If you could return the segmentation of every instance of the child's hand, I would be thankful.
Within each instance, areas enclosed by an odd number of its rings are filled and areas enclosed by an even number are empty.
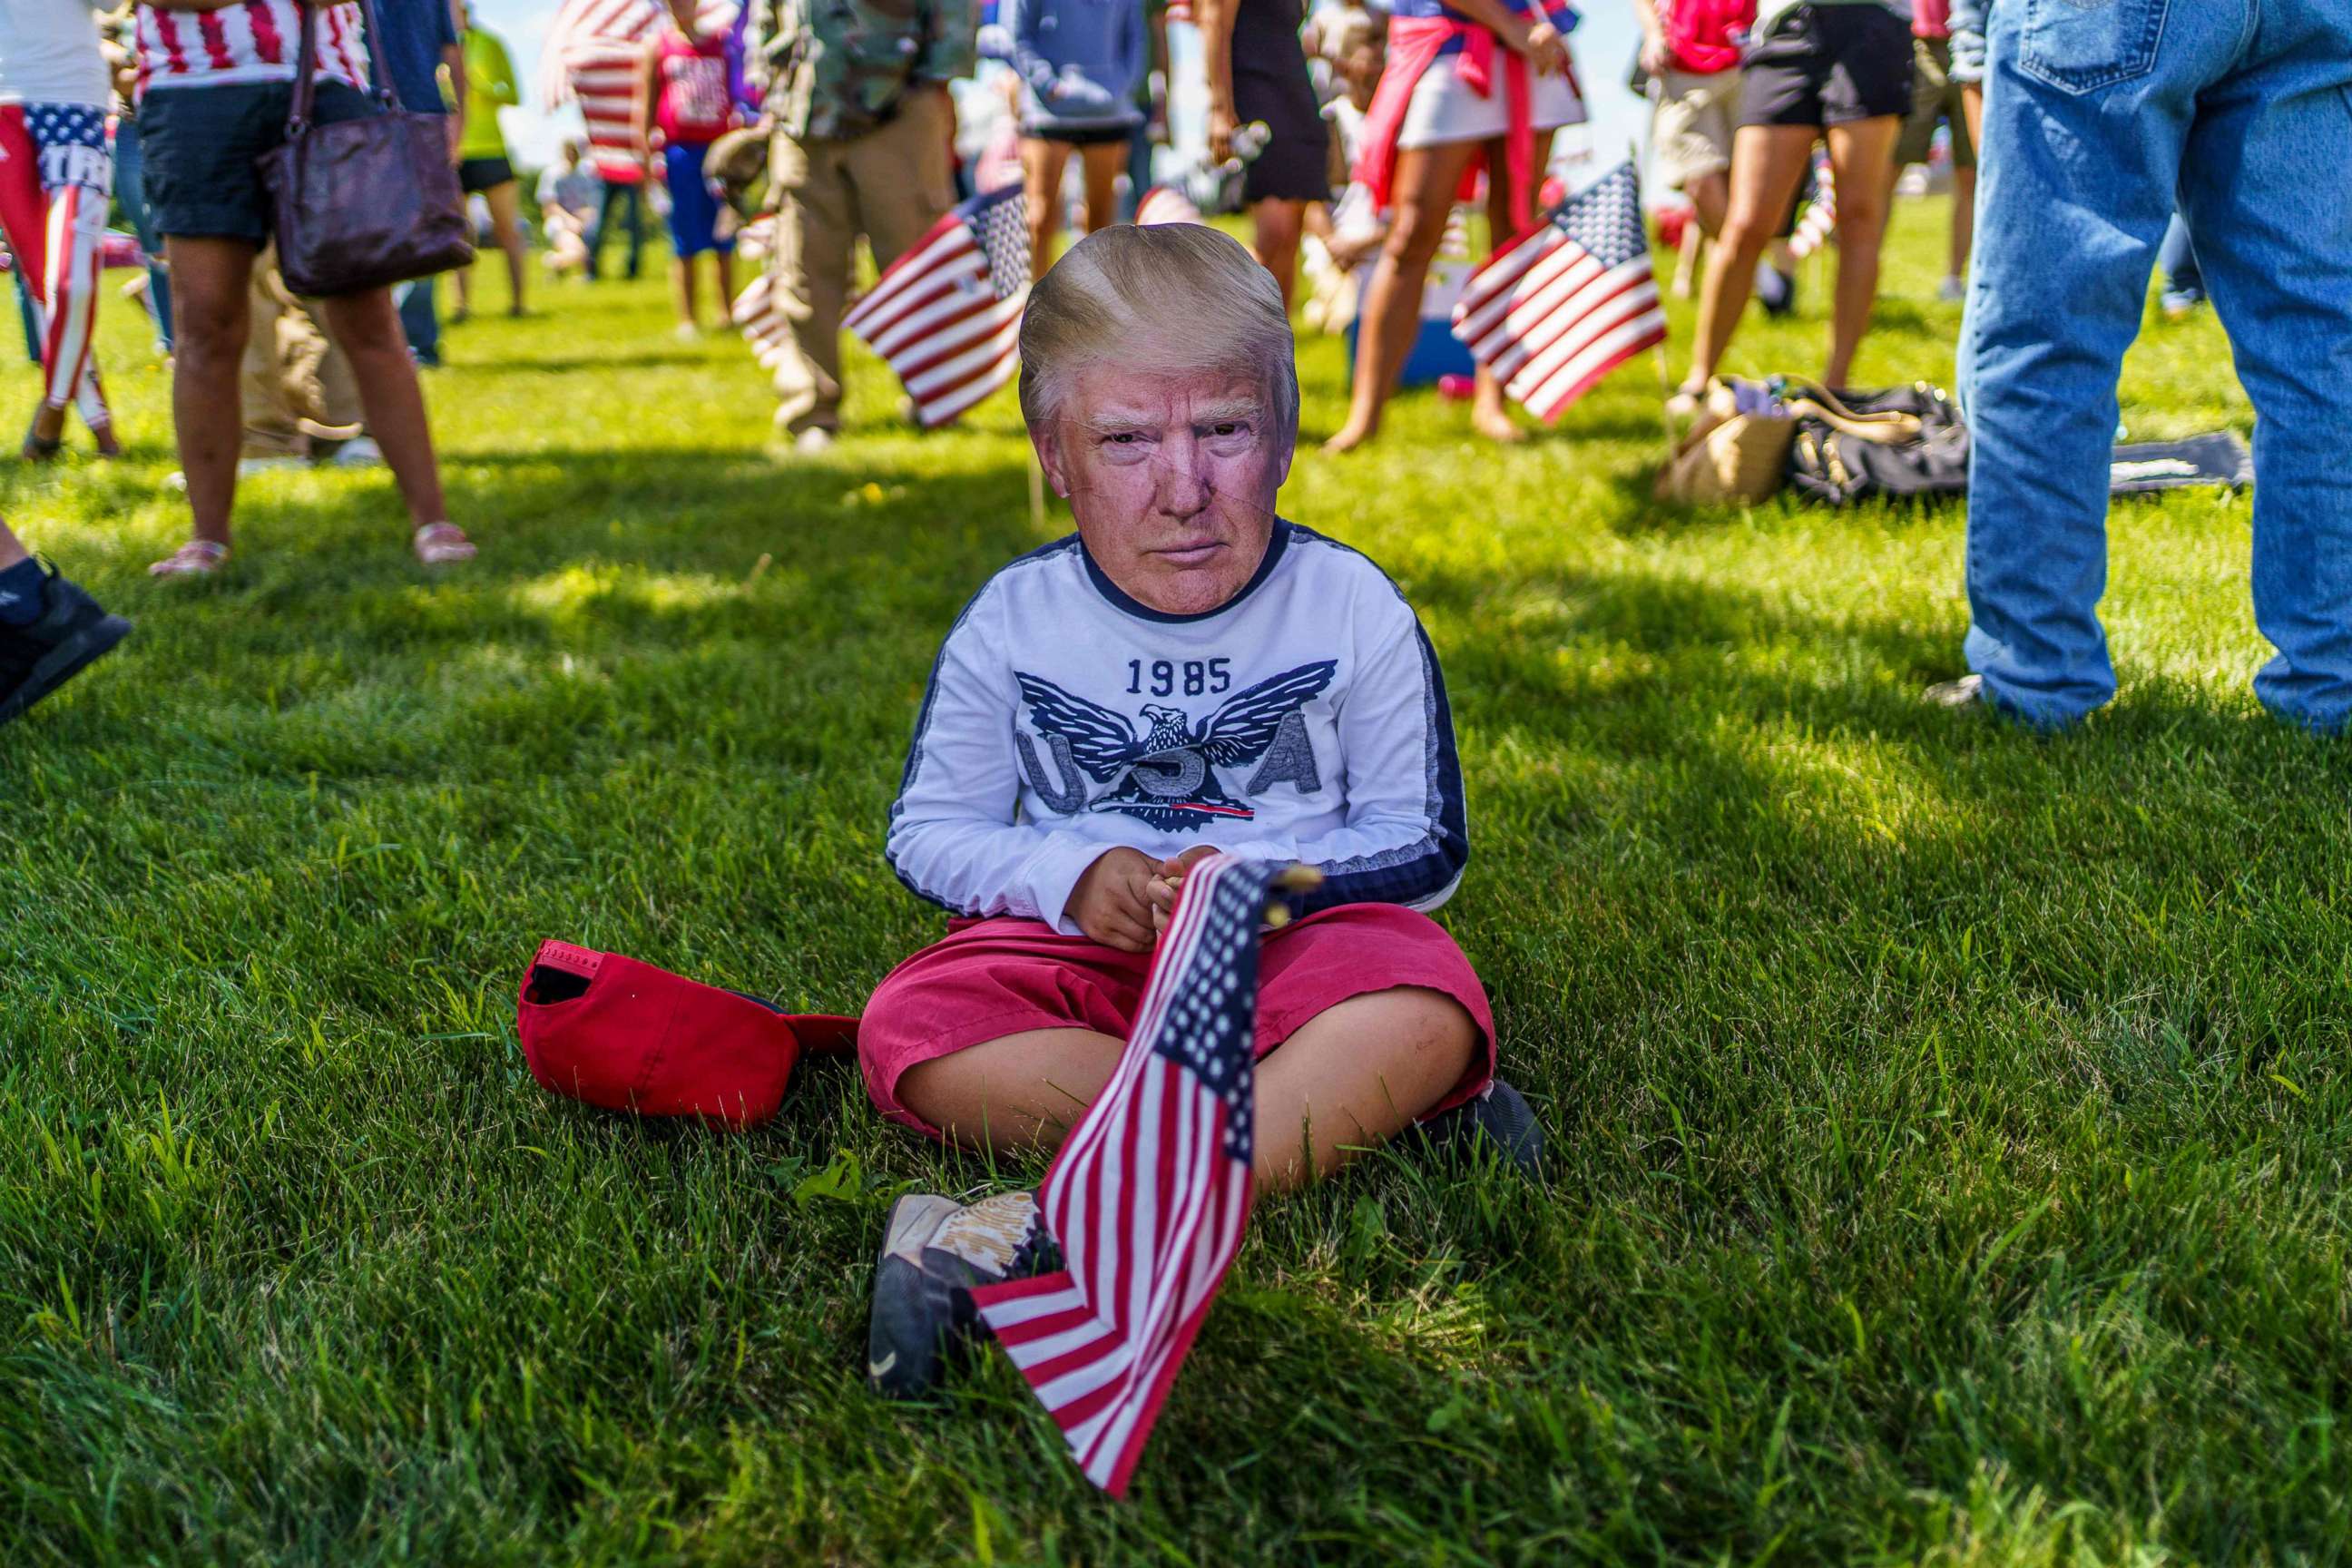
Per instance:
[[[1151,918],[1155,944],[1159,935],[1165,931],[1173,910],[1179,888],[1192,865],[1216,851],[1210,846],[1201,846],[1159,863],[1147,891],[1151,904]]]
[[[1086,868],[1074,888],[1064,911],[1087,937],[1105,946],[1129,952],[1148,952],[1156,940],[1155,910],[1150,891],[1160,872],[1160,864],[1138,849],[1117,847],[1105,851]]]

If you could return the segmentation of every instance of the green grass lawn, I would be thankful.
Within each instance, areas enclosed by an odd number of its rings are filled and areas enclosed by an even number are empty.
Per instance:
[[[2109,618],[2124,689],[2083,731],[2051,741],[1919,706],[1919,688],[1960,668],[1959,511],[1669,511],[1646,499],[1660,441],[1652,367],[1629,366],[1551,432],[1509,452],[1470,442],[1461,406],[1410,395],[1372,453],[1321,458],[1345,393],[1337,342],[1304,348],[1306,441],[1285,510],[1380,559],[1414,598],[1448,671],[1472,799],[1473,871],[1444,917],[1490,984],[1507,1070],[1540,1101],[1559,1167],[1549,1190],[1385,1155],[1259,1215],[1124,1506],[1097,1497],[1011,1370],[990,1360],[927,1408],[877,1404],[859,1378],[871,1255],[887,1199],[907,1186],[962,1191],[1010,1176],[883,1125],[839,1063],[807,1068],[778,1120],[742,1138],[591,1114],[533,1086],[513,1036],[513,993],[535,942],[560,934],[813,1009],[846,1010],[939,925],[881,863],[882,828],[932,648],[988,572],[1035,542],[1011,395],[945,435],[904,431],[886,374],[860,361],[845,444],[822,461],[769,458],[764,380],[733,340],[679,345],[656,283],[545,290],[536,317],[458,326],[429,389],[456,514],[485,544],[475,567],[425,578],[382,474],[271,474],[245,488],[235,564],[215,582],[156,585],[142,570],[182,535],[162,371],[128,309],[110,308],[102,343],[133,448],[122,464],[0,465],[0,510],[140,628],[122,652],[0,739],[0,1562],[35,1563],[1654,1563],[2339,1562],[2352,1478],[2347,1211],[2352,831],[2342,750],[2270,722],[2252,702],[2247,500],[2204,492],[2117,509]],[[2249,425],[2217,327],[2152,325],[2126,377],[2125,417],[2140,437]],[[1931,302],[1943,207],[1909,205],[1862,383],[1948,376],[1959,309]],[[1733,368],[1816,370],[1823,279],[1801,321],[1741,337]],[[0,376],[12,422],[35,394],[20,363]]]

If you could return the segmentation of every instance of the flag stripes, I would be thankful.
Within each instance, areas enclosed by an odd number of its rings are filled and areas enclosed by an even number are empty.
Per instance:
[[[921,426],[932,427],[948,423],[1010,381],[1018,370],[1018,329],[1029,289],[1029,247],[1020,187],[1014,186],[983,195],[949,212],[877,279],[876,286],[844,316],[843,326],[856,334],[900,376]]]

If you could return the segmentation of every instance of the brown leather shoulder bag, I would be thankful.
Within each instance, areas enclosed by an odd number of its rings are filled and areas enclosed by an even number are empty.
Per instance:
[[[404,110],[384,68],[373,0],[361,0],[378,113],[314,125],[317,17],[315,0],[299,0],[301,15],[299,70],[284,143],[257,161],[271,200],[278,264],[291,291],[308,296],[355,293],[468,265],[474,258],[457,174],[450,162],[443,117]]]

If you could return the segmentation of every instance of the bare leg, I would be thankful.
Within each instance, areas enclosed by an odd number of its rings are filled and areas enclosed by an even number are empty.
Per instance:
[[[1443,1099],[1461,1080],[1476,1045],[1476,1028],[1460,1005],[1436,992],[1402,988],[1350,998],[1317,1016],[1259,1063],[1256,1079],[1255,1178],[1265,1191],[1287,1190],[1338,1169],[1364,1149],[1383,1143]],[[909,1110],[961,1144],[997,1150],[1055,1147],[1109,1081],[1125,1046],[1112,1037],[1081,1029],[1054,1029],[1007,1036],[912,1068],[899,1079],[898,1095]]]
[[[1712,239],[1720,235],[1728,209],[1730,188],[1728,170],[1718,170],[1690,178],[1684,190],[1693,205],[1699,228],[1706,238]]]
[[[696,257],[679,256],[673,258],[671,272],[675,307],[682,336],[684,329],[698,327],[697,300]]]
[[[1350,409],[1346,424],[1324,446],[1327,452],[1346,452],[1370,438],[1378,430],[1384,404],[1392,392],[1417,331],[1428,267],[1441,245],[1455,192],[1478,143],[1464,142],[1400,151],[1394,184],[1394,219],[1364,292],[1360,315]]]
[[[509,315],[522,315],[525,310],[526,246],[519,214],[519,183],[510,181],[491,188],[485,196],[491,212],[495,241],[506,255],[510,284]]]
[[[1273,275],[1280,288],[1286,310],[1290,306],[1295,289],[1299,248],[1306,226],[1306,204],[1298,201],[1271,198],[1258,202],[1252,209],[1254,226],[1254,252],[1262,266]]]
[[[1966,276],[1972,250],[1974,195],[1976,174],[1974,167],[1954,169],[1952,190],[1953,207],[1950,228],[1950,245],[1947,274],[1954,279]]]
[[[1708,262],[1694,335],[1693,363],[1685,387],[1700,386],[1714,375],[1748,300],[1757,263],[1781,224],[1803,178],[1817,132],[1805,126],[1744,126],[1736,131],[1728,203],[1722,229]],[[1846,194],[1841,184],[1839,198],[1842,212]]]
[[[1093,144],[1081,149],[1087,229],[1088,233],[1118,222],[1117,179],[1125,171],[1130,148],[1124,142],[1115,144]]]
[[[1963,115],[1968,126],[1972,146],[1977,149],[1979,161],[1983,156],[1981,133],[1983,108],[1983,89],[1979,83],[1964,84],[1962,90],[1962,104]]]
[[[1488,438],[1507,444],[1525,440],[1525,433],[1510,418],[1501,384],[1483,365],[1475,371],[1471,414],[1473,429]],[[1489,177],[1487,205],[1490,243],[1497,250],[1517,235],[1508,180]],[[1487,167],[1491,172],[1507,167],[1507,145],[1499,138],[1486,145]],[[1549,163],[1549,133],[1539,133],[1534,150],[1533,167],[1539,170]]]
[[[721,329],[725,326],[729,310],[737,296],[733,282],[733,252],[729,249],[719,249],[713,252],[718,293],[717,312]]]
[[[1069,155],[1073,150],[1071,144],[1025,137],[1019,142],[1024,176],[1025,210],[1032,245],[1032,279],[1041,279],[1052,262],[1054,243],[1060,230],[1060,192]]]
[[[448,520],[422,394],[388,288],[361,293],[327,298],[320,301],[326,326],[349,359],[370,430],[393,471],[416,528]]]
[[[28,553],[4,521],[0,521],[0,571],[15,566],[28,558]]]
[[[1899,116],[1882,116],[1830,127],[1827,134],[1836,190],[1838,257],[1831,344],[1823,373],[1824,384],[1834,389],[1847,385],[1853,356],[1867,331],[1878,287],[1882,250],[1895,172],[1892,155],[1903,125]]]
[[[257,247],[241,239],[167,237],[174,321],[173,399],[175,434],[193,517],[193,538],[227,545],[243,424],[239,378],[249,331],[249,283]]]

